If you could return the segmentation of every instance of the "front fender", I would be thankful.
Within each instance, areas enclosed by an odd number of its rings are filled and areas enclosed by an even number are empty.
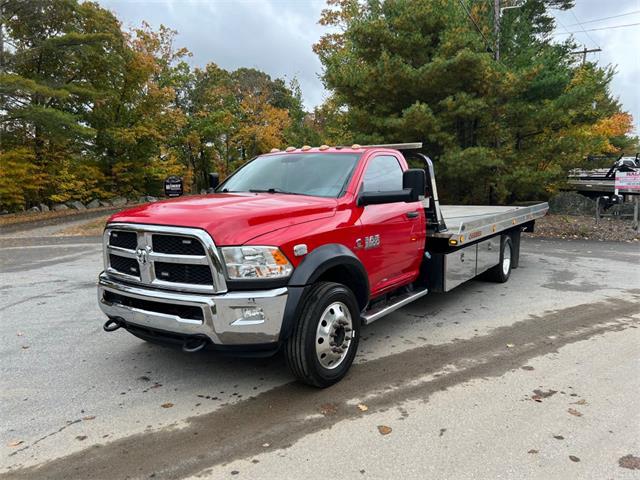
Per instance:
[[[348,285],[354,292],[360,308],[364,309],[368,301],[369,293],[368,275],[363,265],[354,253],[342,244],[327,244],[315,249],[307,255],[294,271],[288,283],[289,295],[285,308],[282,327],[280,335],[280,341],[288,338],[301,312],[302,301],[308,287],[312,285],[331,269],[337,267],[342,267],[348,269],[350,281]]]

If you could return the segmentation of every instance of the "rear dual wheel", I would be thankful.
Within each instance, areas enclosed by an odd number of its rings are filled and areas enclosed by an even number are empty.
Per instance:
[[[512,240],[510,236],[506,235],[502,237],[501,243],[500,260],[498,264],[487,272],[486,276],[487,280],[493,281],[499,283],[505,283],[509,279],[512,267],[512,261],[514,257],[514,249]]]
[[[360,333],[360,318],[358,304],[352,291],[341,284],[330,282],[319,282],[311,287],[303,302],[300,318],[285,346],[285,354],[289,368],[298,379],[310,385],[323,388],[332,385],[344,377],[354,360],[358,345]]]

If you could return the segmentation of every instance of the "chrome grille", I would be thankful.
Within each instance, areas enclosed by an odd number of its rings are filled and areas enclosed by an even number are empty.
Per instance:
[[[137,234],[133,232],[117,230],[111,230],[109,237],[109,245],[122,248],[134,250],[137,248]]]
[[[183,283],[204,284],[202,285],[212,284],[213,281],[209,267],[205,265],[199,265],[179,264],[159,262],[154,262],[155,275],[158,278],[165,281],[177,283]]]
[[[217,293],[226,291],[226,284],[218,251],[211,237],[205,231],[198,229],[121,223],[123,224],[109,224],[104,234],[104,256],[106,273],[115,279],[119,278],[128,282],[142,284],[172,290],[201,293]]]
[[[138,277],[140,276],[140,271],[138,263],[136,259],[124,257],[118,255],[110,254],[109,257],[109,261],[111,268],[121,273]]]
[[[153,251],[160,253],[187,255],[206,255],[203,246],[196,239],[184,236],[152,234]]]

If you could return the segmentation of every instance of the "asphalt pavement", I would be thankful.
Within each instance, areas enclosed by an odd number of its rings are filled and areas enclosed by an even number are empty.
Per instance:
[[[121,330],[107,335],[101,328],[104,318],[97,306],[95,284],[102,262],[99,238],[30,237],[0,239],[0,478],[279,478],[438,478],[442,479],[501,478],[565,479],[570,478],[636,478],[640,477],[640,251],[637,244],[523,239],[521,263],[506,285],[472,281],[446,294],[432,294],[364,328],[356,364],[346,379],[329,389],[318,390],[293,382],[280,355],[270,359],[240,359],[212,353],[188,354],[145,343]]]

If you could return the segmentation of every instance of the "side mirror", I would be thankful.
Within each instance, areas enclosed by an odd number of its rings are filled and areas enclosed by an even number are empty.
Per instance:
[[[402,190],[377,192],[379,191],[363,192],[359,195],[357,202],[358,206],[363,206],[375,204],[381,204],[403,202],[411,202],[412,194],[411,190],[407,189]]]
[[[410,202],[418,201],[424,198],[426,187],[426,172],[422,169],[408,169],[403,174],[403,190],[411,189],[411,200],[407,200]]]
[[[210,173],[209,174],[209,185],[212,190],[216,188],[219,184],[219,174],[214,172]]]

